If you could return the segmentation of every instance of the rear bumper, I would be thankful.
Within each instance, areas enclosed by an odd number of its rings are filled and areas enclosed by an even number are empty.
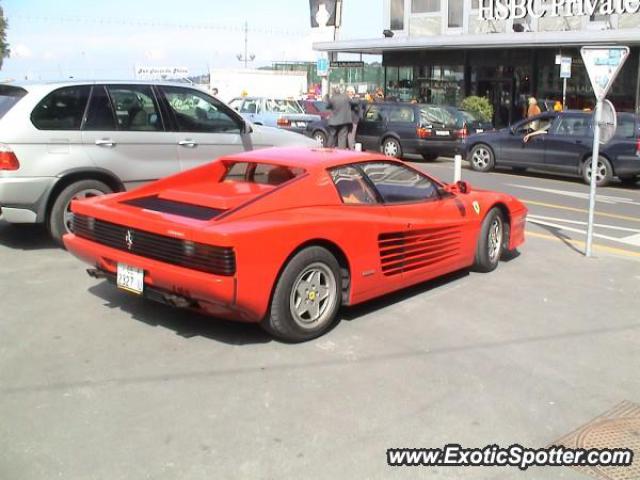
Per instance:
[[[152,300],[179,306],[196,309],[210,315],[227,319],[246,322],[255,322],[260,321],[236,304],[237,294],[237,277],[219,276],[164,263],[111,248],[76,236],[72,234],[64,235],[64,244],[68,251],[83,261],[95,267],[101,273],[97,276],[109,279],[115,278],[118,263],[123,263],[144,270],[144,296]],[[180,305],[181,302],[171,303],[170,298],[186,299],[188,305]]]
[[[443,156],[453,156],[461,152],[462,148],[462,145],[459,140],[441,140],[412,139],[408,140],[401,140],[403,151],[407,153],[412,153]]]
[[[47,200],[52,189],[58,179],[55,177],[0,177],[0,207],[3,213],[3,218],[10,223],[34,223],[43,222],[46,212]]]

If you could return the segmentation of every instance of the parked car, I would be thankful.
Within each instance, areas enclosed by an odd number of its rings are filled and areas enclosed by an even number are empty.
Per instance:
[[[482,120],[471,112],[450,106],[442,107],[447,110],[455,120],[456,133],[459,139],[463,140],[470,135],[493,130],[493,124]]]
[[[106,278],[122,289],[164,303],[238,321],[259,323],[270,333],[287,341],[304,341],[321,335],[334,324],[340,305],[353,305],[447,273],[471,267],[486,273],[496,268],[502,254],[523,244],[527,209],[520,201],[507,194],[474,190],[465,182],[448,185],[393,158],[350,151],[294,148],[262,150],[224,157],[212,163],[159,181],[136,190],[87,201],[73,201],[73,233],[63,237],[68,250],[93,268],[88,273],[97,278]]]
[[[305,113],[298,101],[293,99],[286,99],[259,97],[242,97],[235,98],[229,102],[230,106],[240,113],[241,116],[254,124],[276,127],[298,133],[303,133],[309,123],[320,120],[320,115],[313,115]]]
[[[323,119],[327,119],[331,115],[331,111],[327,109],[326,103],[324,101],[316,100],[304,100],[300,102],[300,103],[305,113],[309,114],[318,115]]]
[[[0,86],[0,207],[4,220],[10,223],[46,223],[53,238],[59,240],[69,230],[72,216],[69,206],[72,199],[90,197],[123,190],[188,169],[226,154],[276,145],[303,145],[314,143],[297,135],[271,128],[253,126],[225,104],[195,88],[173,83],[106,82],[67,82],[57,83]]]
[[[581,111],[567,111],[563,112],[549,112],[521,121],[510,127],[497,131],[481,133],[468,137],[465,143],[465,155],[474,170],[486,172],[496,167],[510,167],[522,171],[529,168],[578,175],[582,176],[585,183],[590,183],[591,175],[591,160],[593,136],[592,115]],[[609,143],[600,146],[596,180],[598,186],[608,185],[615,175],[623,182],[634,184],[640,174],[640,149],[638,117],[630,113],[619,113],[617,117],[618,126],[615,135]]]
[[[364,116],[358,125],[356,136],[356,142],[361,143],[364,150],[381,151],[388,156],[400,158],[405,154],[420,154],[427,160],[432,160],[442,155],[447,156],[453,156],[460,148],[460,140],[456,132],[455,118],[444,108],[433,105],[388,102],[366,104]],[[329,131],[326,120],[309,124],[304,134],[314,139],[321,145],[326,145],[329,135]]]

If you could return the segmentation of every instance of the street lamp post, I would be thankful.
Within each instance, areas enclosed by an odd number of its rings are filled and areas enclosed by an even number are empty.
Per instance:
[[[245,21],[244,26],[244,54],[237,54],[236,56],[239,61],[244,62],[244,69],[248,68],[248,62],[252,62],[255,58],[255,54],[248,54],[248,23],[249,22]]]

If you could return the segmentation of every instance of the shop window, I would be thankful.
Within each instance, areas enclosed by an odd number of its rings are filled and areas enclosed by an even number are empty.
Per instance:
[[[390,30],[404,30],[404,20],[405,0],[391,0],[390,5]]]
[[[462,28],[463,24],[464,0],[448,0],[448,28]]]
[[[440,11],[440,0],[412,0],[412,13],[436,13]]]

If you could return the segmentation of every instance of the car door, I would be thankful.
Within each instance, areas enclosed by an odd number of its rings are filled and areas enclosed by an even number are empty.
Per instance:
[[[242,116],[244,118],[252,123],[261,124],[260,111],[260,99],[250,98],[246,98],[240,107],[239,112]]]
[[[591,150],[593,134],[590,116],[581,114],[573,115],[569,114],[567,115],[561,115],[557,117],[545,139],[545,164],[548,169],[577,173],[580,167],[581,161],[587,153]]]
[[[401,277],[403,284],[408,285],[468,266],[473,253],[469,243],[462,240],[468,233],[470,215],[464,203],[455,195],[443,192],[437,183],[419,171],[395,162],[375,161],[359,165],[376,190],[384,204],[394,227],[392,231],[379,234],[379,252],[382,271],[387,279]]]
[[[174,146],[177,145],[177,152],[180,168],[186,170],[213,160],[221,156],[252,149],[250,133],[245,132],[245,124],[242,118],[221,102],[203,92],[190,88],[175,86],[160,86],[159,90],[169,114],[172,118],[174,132]]]
[[[370,150],[379,151],[382,138],[382,136],[386,130],[386,121],[385,119],[386,113],[381,105],[377,104],[371,104],[366,110],[362,119],[358,125],[356,136],[356,141],[362,144],[366,150]]]
[[[525,167],[544,167],[545,157],[545,138],[552,121],[554,117],[547,114],[543,114],[518,124],[511,129],[509,134],[505,135],[501,142],[500,155],[496,162],[498,164],[502,164]]]
[[[179,172],[179,168],[174,139],[171,133],[165,131],[164,122],[156,96],[150,85],[108,84],[93,86],[91,97],[82,128],[83,143],[96,166],[113,172],[123,183],[126,189]]]

